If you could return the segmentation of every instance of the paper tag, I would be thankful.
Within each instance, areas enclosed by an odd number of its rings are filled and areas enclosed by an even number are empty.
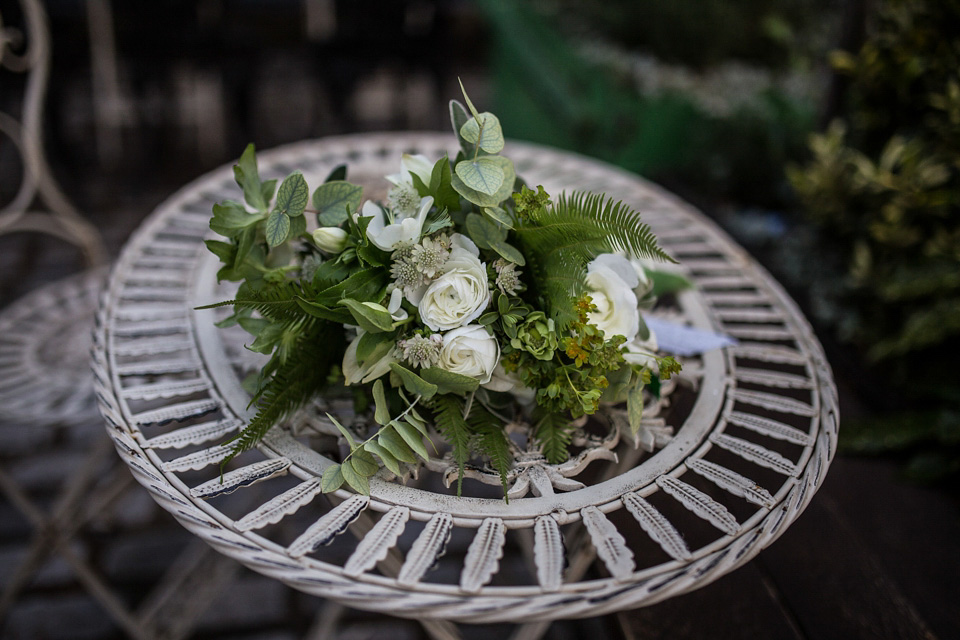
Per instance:
[[[644,316],[644,320],[649,328],[655,333],[659,351],[666,352],[681,356],[690,356],[700,354],[709,350],[736,345],[737,341],[731,337],[720,333],[698,329],[649,316]]]

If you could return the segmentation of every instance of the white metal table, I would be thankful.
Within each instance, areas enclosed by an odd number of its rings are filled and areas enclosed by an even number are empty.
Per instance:
[[[215,313],[194,307],[230,296],[216,284],[217,261],[203,246],[212,204],[239,195],[229,166],[189,184],[157,209],[129,242],[116,265],[100,310],[94,348],[95,385],[107,430],[137,480],[188,529],[226,555],[302,591],[352,606],[406,617],[464,622],[535,621],[598,615],[649,604],[697,588],[746,563],[779,536],[803,510],[822,481],[834,452],[838,422],[836,390],[821,348],[798,309],[768,274],[698,211],[632,174],[570,153],[514,142],[506,150],[522,177],[554,194],[577,189],[604,191],[640,210],[666,250],[676,257],[697,289],[682,293],[664,313],[698,328],[722,331],[740,340],[738,346],[685,359],[685,377],[648,411],[641,450],[620,436],[615,413],[607,415],[608,432],[579,434],[579,456],[562,469],[518,451],[509,504],[485,487],[482,469],[475,470],[462,498],[444,486],[444,460],[433,461],[407,486],[383,474],[373,479],[369,498],[341,490],[330,496],[320,495],[318,478],[337,450],[322,421],[307,411],[284,428],[274,428],[259,448],[236,459],[221,480],[218,464],[230,449],[221,445],[250,416],[240,378],[249,365],[235,336],[214,327]],[[449,135],[419,133],[357,135],[300,143],[259,154],[261,176],[278,177],[300,168],[313,186],[338,164],[350,164],[349,180],[367,185],[366,198],[386,188],[381,176],[395,171],[400,152],[418,152],[437,158],[456,144]]]

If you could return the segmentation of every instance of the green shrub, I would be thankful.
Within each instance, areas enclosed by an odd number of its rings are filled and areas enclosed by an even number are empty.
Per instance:
[[[857,54],[835,53],[832,64],[851,81],[846,122],[835,121],[827,132],[811,137],[812,158],[805,166],[789,171],[790,180],[812,219],[821,227],[821,251],[839,250],[848,267],[833,290],[846,318],[840,329],[884,372],[908,410],[854,430],[846,444],[858,450],[885,448],[908,449],[916,453],[910,468],[925,477],[960,471],[957,445],[960,440],[960,383],[955,354],[960,352],[960,2],[949,0],[884,0],[866,42]]]

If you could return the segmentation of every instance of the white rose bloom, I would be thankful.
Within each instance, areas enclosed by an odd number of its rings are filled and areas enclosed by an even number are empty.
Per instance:
[[[490,382],[493,373],[499,362],[500,348],[495,338],[481,325],[469,325],[455,329],[444,334],[438,366],[444,370],[477,379],[482,385]]]
[[[490,299],[486,267],[470,249],[454,242],[454,246],[443,267],[443,273],[428,286],[418,304],[420,317],[424,324],[434,331],[445,331],[466,325],[481,315],[488,304]]]
[[[416,217],[406,217],[401,214],[395,214],[391,219],[387,219],[388,214],[377,205],[370,201],[365,202],[360,213],[360,217],[372,217],[366,232],[368,237],[376,246],[385,251],[393,251],[398,248],[418,242],[421,236],[424,223],[428,213],[433,204],[433,196],[426,196],[420,200],[420,208]]]
[[[586,283],[590,290],[590,295],[597,308],[597,312],[591,312],[588,317],[589,321],[603,331],[606,339],[623,334],[629,344],[638,334],[640,317],[637,297],[633,290],[640,282],[633,267],[626,258],[613,254],[602,254],[588,264]]]
[[[357,383],[365,383],[375,380],[390,371],[390,364],[397,361],[392,348],[376,361],[368,361],[362,365],[358,362],[357,350],[360,339],[364,334],[364,330],[358,330],[358,335],[348,346],[345,352],[341,366],[346,385]]]

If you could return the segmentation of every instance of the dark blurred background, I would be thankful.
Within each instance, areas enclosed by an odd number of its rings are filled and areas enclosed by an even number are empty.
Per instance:
[[[853,460],[846,479],[868,485],[876,480],[909,492],[931,484],[934,503],[949,507],[938,520],[955,531],[960,455],[960,200],[960,3],[954,0],[606,0],[598,3],[573,0],[217,0],[146,2],[46,0],[53,54],[43,131],[52,173],[75,204],[103,233],[112,256],[149,211],[186,182],[237,157],[249,141],[261,149],[307,138],[377,130],[449,130],[445,103],[460,94],[456,78],[464,80],[475,103],[498,114],[508,137],[536,141],[594,156],[643,175],[696,204],[761,261],[800,303],[826,347],[842,393],[842,460]],[[39,284],[83,268],[81,253],[63,242],[35,234],[0,235],[0,308]],[[21,179],[20,157],[7,138],[0,137],[0,206],[9,201]],[[0,69],[0,113],[21,115],[25,76]],[[1,25],[13,36],[23,20],[18,1],[0,0]],[[878,466],[859,467],[861,455],[880,456]],[[939,551],[958,559],[956,545]]]

